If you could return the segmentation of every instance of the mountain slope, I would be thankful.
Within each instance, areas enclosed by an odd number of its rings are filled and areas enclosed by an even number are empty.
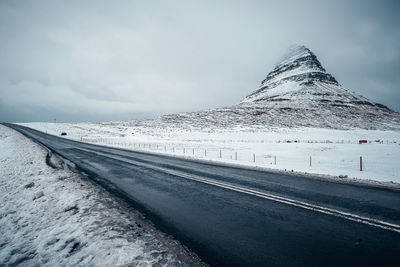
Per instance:
[[[301,127],[309,127],[343,129],[359,128],[363,129],[400,130],[400,114],[391,110],[384,105],[372,102],[361,96],[356,95],[340,85],[335,78],[324,69],[313,52],[304,46],[298,46],[291,49],[278,65],[265,78],[258,89],[246,97],[237,105],[213,110],[166,115],[156,119],[134,121],[130,123],[138,126],[143,125],[159,127],[173,127],[191,129],[201,129],[208,128],[212,129],[241,127],[258,128]]]

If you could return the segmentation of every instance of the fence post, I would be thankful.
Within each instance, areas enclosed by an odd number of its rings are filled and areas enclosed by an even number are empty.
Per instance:
[[[192,150],[192,155],[194,155],[194,147]]]
[[[253,160],[254,164],[256,160],[256,156],[254,152],[253,154]]]
[[[173,147],[173,153],[175,153],[175,147]]]
[[[237,152],[235,152],[235,160],[237,160]]]
[[[310,156],[310,168],[312,165],[312,156]]]
[[[185,154],[186,153],[186,149],[184,147],[183,149],[183,153]]]
[[[166,145],[164,145],[164,152],[166,152]]]
[[[362,171],[363,170],[362,165],[362,156],[360,156],[360,171]]]
[[[32,143],[32,138],[30,138],[30,143]]]
[[[205,148],[205,158],[207,156],[207,152]]]
[[[274,165],[276,165],[276,154],[274,157]]]

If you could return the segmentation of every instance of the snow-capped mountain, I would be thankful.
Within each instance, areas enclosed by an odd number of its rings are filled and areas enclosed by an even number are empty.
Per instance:
[[[336,87],[332,90],[340,90],[340,86],[334,77],[326,72],[317,58],[309,49],[304,46],[298,46],[291,49],[290,51],[276,67],[273,71],[268,74],[266,78],[262,82],[260,88],[245,98],[241,103],[252,102],[257,102],[265,100],[270,100],[280,96],[291,95],[295,98],[307,96],[307,98],[316,98],[312,95],[320,96],[320,91],[327,87]],[[308,95],[303,93],[299,94],[299,91],[303,91],[307,89],[313,88],[318,91],[317,94]],[[318,86],[323,88],[317,88]]]
[[[363,97],[351,92],[339,84],[337,80],[325,70],[313,52],[304,46],[298,46],[291,49],[282,60],[266,77],[261,83],[260,87],[246,97],[237,105],[213,110],[166,115],[154,120],[132,121],[134,125],[152,124],[161,127],[171,126],[181,128],[198,129],[211,128],[211,129],[240,127],[261,128],[290,127],[309,127],[343,129],[359,128],[364,129],[400,129],[400,113],[393,111],[381,104],[375,103]]]

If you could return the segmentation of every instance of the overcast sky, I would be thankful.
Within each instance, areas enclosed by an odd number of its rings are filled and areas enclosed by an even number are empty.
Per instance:
[[[187,1],[4,1],[0,2],[0,121],[58,121],[98,121],[139,118],[174,112],[207,109],[235,104],[258,87],[260,83],[292,44],[304,44],[315,53],[323,65],[343,86],[376,102],[382,103],[400,112],[400,1]]]

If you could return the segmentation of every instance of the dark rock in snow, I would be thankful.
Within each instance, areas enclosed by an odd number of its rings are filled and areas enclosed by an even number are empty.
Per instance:
[[[73,205],[67,206],[64,210],[64,212],[72,212],[72,216],[73,215],[79,212],[79,209],[77,205],[75,204],[71,204]]]
[[[35,183],[33,182],[31,182],[27,184],[23,187],[27,189],[30,188],[34,187]]]

